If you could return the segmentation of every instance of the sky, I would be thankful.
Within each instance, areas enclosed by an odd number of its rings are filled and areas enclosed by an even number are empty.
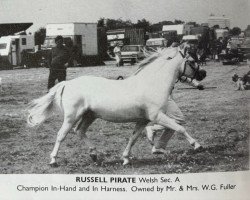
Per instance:
[[[0,0],[0,23],[16,23],[33,22],[33,26],[27,32],[33,32],[37,30],[41,27],[45,27],[47,23],[87,22],[95,22],[102,17],[107,18],[129,20],[133,22],[144,18],[152,23],[166,20],[171,22],[175,19],[179,19],[186,22],[195,21],[198,23],[205,23],[211,13],[216,16],[220,16],[224,15],[231,20],[231,28],[237,26],[244,30],[250,22],[250,0]]]

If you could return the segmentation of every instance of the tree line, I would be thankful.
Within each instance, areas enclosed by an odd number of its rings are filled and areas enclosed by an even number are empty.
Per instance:
[[[155,23],[151,23],[147,20],[144,18],[134,23],[130,20],[123,20],[120,18],[118,19],[114,19],[100,18],[97,23],[97,27],[104,28],[106,28],[106,30],[118,29],[130,27],[133,28],[141,28],[145,30],[145,32],[151,32],[149,33],[155,32],[162,31],[163,24],[164,25],[169,25],[184,24],[185,22],[176,18],[174,21],[163,21]],[[43,27],[39,28],[35,33],[35,45],[39,45],[43,44],[46,36],[46,29]],[[241,29],[239,27],[235,27],[229,30],[229,31],[231,35],[238,35],[241,33]],[[197,27],[201,25],[193,21],[185,23],[188,24],[192,25],[195,27]],[[221,28],[217,25],[215,25],[214,28]]]

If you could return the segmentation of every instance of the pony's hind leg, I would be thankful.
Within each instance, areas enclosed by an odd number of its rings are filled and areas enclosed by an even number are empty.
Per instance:
[[[50,165],[52,165],[52,166],[56,164],[56,157],[58,153],[61,142],[64,140],[67,134],[73,126],[74,124],[73,122],[67,119],[64,119],[63,125],[62,126],[59,131],[57,135],[57,137],[52,153],[50,155],[51,160]]]
[[[77,106],[75,105],[64,104],[68,106],[65,106],[64,109],[64,120],[62,126],[59,131],[57,135],[57,137],[52,153],[50,154],[51,160],[50,165],[52,165],[56,164],[56,157],[58,153],[60,146],[61,143],[65,138],[68,133],[71,129],[79,120],[86,109],[85,107],[81,109],[77,109]]]
[[[165,113],[160,112],[157,116],[155,120],[156,123],[170,129],[175,130],[175,131],[184,135],[188,141],[194,148],[196,150],[202,147],[201,146],[194,138],[193,138],[188,134],[184,127],[176,123],[177,122],[173,119],[164,114]]]
[[[96,119],[91,111],[87,111],[82,117],[79,122],[75,129],[74,130],[80,138],[81,139],[83,139],[85,144],[86,144],[89,149],[89,154],[93,161],[97,161],[97,153],[96,148],[90,140],[86,135],[86,132],[88,128],[94,121]]]
[[[142,132],[142,131],[148,123],[149,122],[138,122],[136,125],[134,130],[124,151],[123,154],[123,165],[125,165],[129,164],[129,157],[131,150],[132,147],[135,143],[139,136]]]

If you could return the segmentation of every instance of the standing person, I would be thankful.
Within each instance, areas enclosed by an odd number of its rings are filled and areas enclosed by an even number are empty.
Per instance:
[[[117,67],[120,67],[121,57],[121,49],[118,43],[117,42],[113,51],[115,55],[116,63]]]
[[[70,53],[67,48],[63,45],[63,37],[61,36],[57,36],[55,39],[56,46],[52,48],[51,53],[50,52],[48,63],[50,68],[50,72],[48,80],[48,90],[54,86],[55,85],[55,81],[58,80],[60,82],[66,80],[66,68],[68,67],[71,57]]]
[[[167,152],[165,149],[167,145],[168,142],[171,138],[175,132],[175,131],[171,129],[167,129],[164,127],[160,125],[150,123],[145,129],[146,129],[146,131],[147,137],[153,146],[152,151],[153,154],[166,154]],[[171,94],[168,100],[166,107],[166,115],[173,119],[179,124],[184,124],[185,122],[184,116],[178,106],[173,99],[172,94]],[[205,87],[195,80],[191,80],[190,78],[182,77],[181,76],[182,81],[183,81],[194,87],[195,87],[200,90],[201,90],[205,89],[203,88]],[[157,141],[154,141],[155,131],[165,130]],[[204,79],[206,75],[204,73],[203,77]]]
[[[75,58],[74,47],[73,42],[71,38],[67,38],[67,39],[65,42],[64,40],[65,46],[67,49],[69,53],[72,58],[72,59],[71,58],[68,64],[68,67],[73,67],[74,65],[73,61],[74,59],[73,58]]]

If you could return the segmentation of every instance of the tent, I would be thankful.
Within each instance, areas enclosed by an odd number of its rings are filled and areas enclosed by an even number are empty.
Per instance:
[[[0,24],[0,37],[5,36],[12,35],[19,32],[24,31],[25,31],[34,24],[32,23],[3,23],[5,24]]]

